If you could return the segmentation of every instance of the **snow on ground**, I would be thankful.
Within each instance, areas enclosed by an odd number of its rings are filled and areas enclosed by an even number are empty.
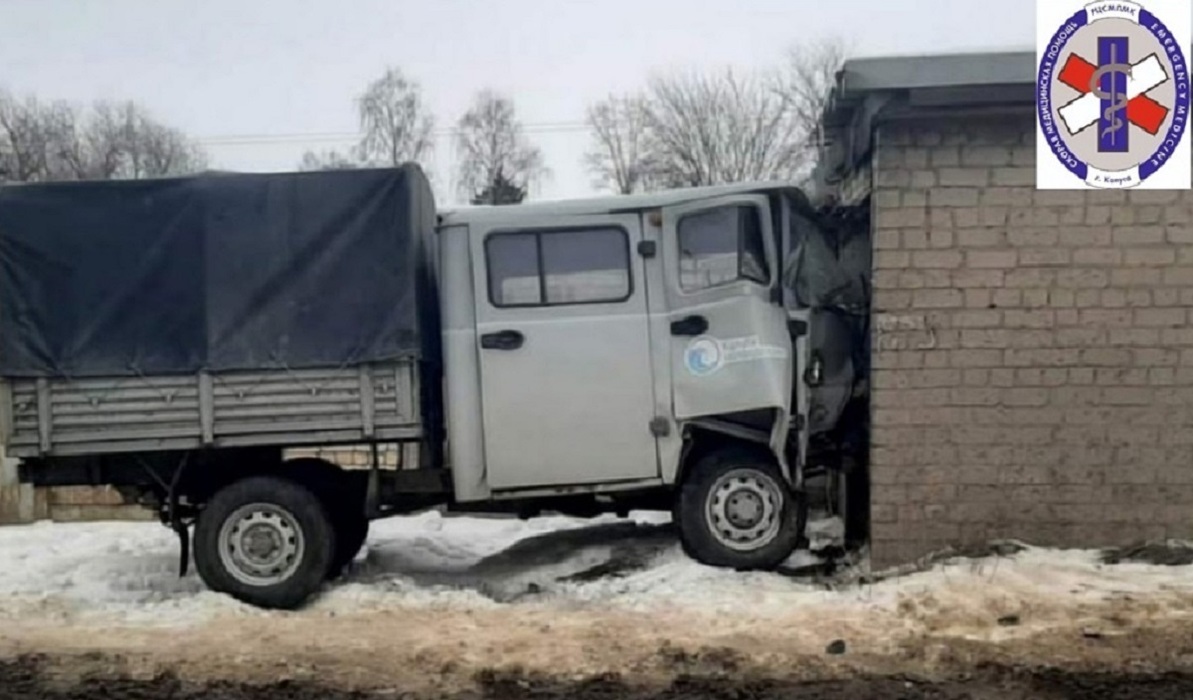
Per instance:
[[[870,585],[832,589],[814,581],[775,573],[745,573],[702,566],[684,556],[661,515],[635,513],[629,520],[546,517],[525,521],[509,518],[450,517],[429,513],[374,522],[368,543],[345,580],[334,583],[304,614],[339,614],[398,607],[494,608],[529,602],[567,607],[617,606],[627,610],[682,609],[763,619],[825,616],[863,626],[877,615],[896,621],[989,619],[1008,612],[1089,604],[1133,596],[1193,594],[1193,567],[1163,567],[1139,564],[1103,565],[1095,552],[1029,549],[1012,557],[956,561],[925,572]],[[177,537],[160,525],[148,523],[39,524],[0,528],[0,620],[42,616],[68,621],[117,622],[134,625],[194,625],[216,617],[286,615],[260,611],[207,591],[194,573],[177,577]],[[840,522],[831,520],[815,523],[812,540],[824,544],[840,536]]]

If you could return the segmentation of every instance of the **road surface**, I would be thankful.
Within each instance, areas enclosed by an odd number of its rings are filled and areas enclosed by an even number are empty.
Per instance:
[[[970,698],[1193,698],[1193,569],[1181,555],[1165,562],[1105,564],[1099,553],[1038,550],[945,561],[914,573],[863,584],[855,568],[827,576],[733,572],[701,566],[683,557],[664,518],[636,515],[634,520],[446,518],[431,513],[377,523],[352,572],[299,612],[259,611],[205,590],[195,576],[177,577],[173,534],[153,523],[45,524],[0,529],[0,698],[138,698],[545,698]],[[830,521],[818,526],[818,546],[829,545],[839,529]]]

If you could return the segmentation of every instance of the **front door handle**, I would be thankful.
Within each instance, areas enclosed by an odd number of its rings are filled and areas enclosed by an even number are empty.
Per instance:
[[[671,323],[671,334],[674,336],[697,336],[703,334],[708,330],[709,326],[708,320],[703,315],[691,315]]]
[[[516,330],[503,330],[498,332],[483,334],[481,337],[481,345],[483,349],[512,350],[522,347],[524,340],[524,335],[520,332]]]

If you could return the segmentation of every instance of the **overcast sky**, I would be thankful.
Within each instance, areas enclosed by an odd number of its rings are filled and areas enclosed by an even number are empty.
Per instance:
[[[609,93],[635,89],[653,72],[688,67],[763,67],[781,62],[786,47],[802,39],[841,36],[858,56],[1032,47],[1035,9],[1032,0],[986,4],[961,0],[393,0],[0,0],[0,85],[13,92],[86,103],[96,99],[132,99],[148,107],[158,118],[200,139],[218,168],[245,171],[292,170],[305,150],[348,146],[356,127],[352,99],[388,65],[398,66],[419,82],[444,132],[464,112],[475,92],[489,86],[512,96],[530,137],[543,149],[552,175],[535,195],[540,198],[580,197],[593,191],[580,160],[589,140],[582,123],[586,104]],[[452,150],[448,133],[438,137],[433,173],[441,198],[450,195]]]

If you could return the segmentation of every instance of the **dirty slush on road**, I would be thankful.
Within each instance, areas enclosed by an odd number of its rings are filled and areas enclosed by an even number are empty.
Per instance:
[[[613,674],[566,680],[538,674],[487,670],[477,673],[475,689],[447,695],[406,692],[399,688],[366,691],[342,689],[306,682],[285,681],[269,684],[251,684],[223,681],[201,684],[187,683],[168,673],[149,679],[95,676],[64,682],[47,669],[45,657],[28,656],[9,662],[0,662],[0,700],[200,700],[360,700],[384,698],[475,700],[518,698],[585,700],[638,700],[694,698],[745,700],[857,700],[1080,700],[1185,700],[1193,695],[1193,673],[1142,674],[1073,673],[1050,669],[987,667],[966,678],[928,682],[899,677],[864,677],[828,681],[804,682],[751,676],[683,674],[665,686],[641,687]]]
[[[484,522],[427,514],[380,526],[351,573],[301,612],[266,613],[205,590],[193,575],[178,579],[169,534],[152,524],[50,525],[0,532],[0,559],[21,563],[0,571],[0,700],[364,699],[645,698],[956,700],[1193,698],[1193,551],[1158,546],[1107,552],[1062,552],[1003,545],[925,562],[916,572],[870,573],[863,585],[849,569],[836,574],[726,572],[697,565],[682,555],[667,528],[655,522],[585,522],[566,520]]]

